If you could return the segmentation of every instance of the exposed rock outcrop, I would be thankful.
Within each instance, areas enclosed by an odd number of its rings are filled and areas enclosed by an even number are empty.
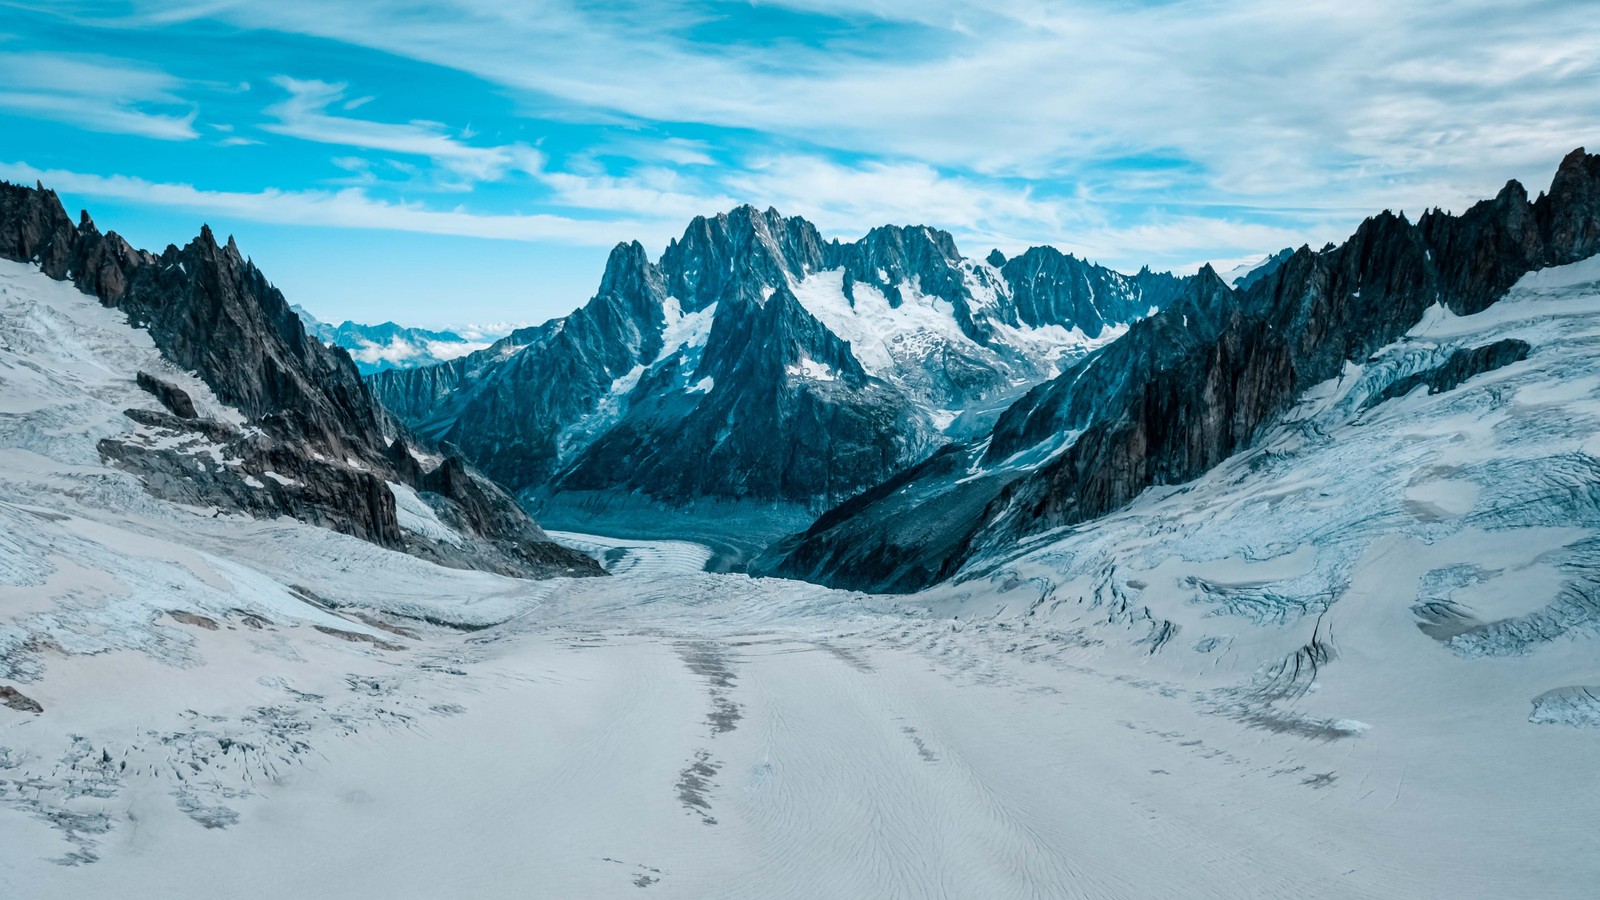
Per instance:
[[[600,573],[599,566],[586,556],[551,545],[529,549],[524,543],[550,544],[537,527],[499,488],[469,474],[451,476],[457,496],[475,495],[470,509],[449,498],[460,521],[483,540],[448,547],[401,528],[389,481],[428,491],[421,467],[396,467],[386,432],[393,429],[346,354],[309,337],[283,297],[232,243],[218,244],[208,227],[183,249],[171,245],[160,255],[135,250],[115,233],[101,233],[86,214],[74,225],[53,192],[0,183],[0,256],[37,265],[49,277],[67,281],[127,315],[131,326],[145,329],[161,353],[178,368],[195,373],[223,403],[244,414],[248,429],[200,417],[186,391],[144,372],[136,380],[165,410],[133,409],[128,414],[144,430],[100,442],[101,454],[140,476],[150,492],[167,499],[270,516],[285,515],[448,564],[533,576]],[[209,466],[175,447],[205,441],[225,463]]]
[[[1431,395],[1452,389],[1468,379],[1526,359],[1531,349],[1527,342],[1516,339],[1505,339],[1484,346],[1454,351],[1442,365],[1400,378],[1366,400],[1362,409],[1367,409],[1389,400],[1403,397],[1420,387],[1426,386]]]
[[[192,399],[185,391],[169,382],[141,371],[136,374],[136,382],[140,388],[151,394],[172,414],[183,419],[195,419],[197,415]]]

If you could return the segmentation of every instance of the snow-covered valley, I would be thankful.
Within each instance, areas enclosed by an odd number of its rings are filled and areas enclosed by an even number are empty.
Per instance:
[[[164,503],[98,457],[96,440],[142,427],[119,413],[139,396],[132,370],[160,364],[154,348],[91,298],[16,264],[0,271],[0,686],[0,896],[681,897],[1591,896],[1600,878],[1600,810],[1593,788],[1600,752],[1600,666],[1593,599],[1595,434],[1600,428],[1600,267],[1594,261],[1529,275],[1511,297],[1474,316],[1432,315],[1401,342],[1314,392],[1273,436],[1192,484],[1152,491],[1123,512],[972,563],[962,578],[916,596],[873,596],[702,570],[710,551],[693,543],[551,535],[603,559],[612,577],[532,581],[443,567],[320,528]],[[1428,369],[1455,349],[1510,338],[1529,344],[1528,357],[1434,394],[1422,389],[1368,406],[1377,385]],[[167,371],[219,418],[228,414],[198,381]],[[406,528],[445,528],[418,506]]]

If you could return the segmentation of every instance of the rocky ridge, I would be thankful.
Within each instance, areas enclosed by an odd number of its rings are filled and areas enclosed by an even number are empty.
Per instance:
[[[1564,158],[1548,192],[1532,200],[1517,182],[1459,215],[1432,210],[1415,222],[1389,212],[1368,219],[1345,244],[1318,252],[1303,247],[1259,279],[1234,292],[1208,268],[1166,309],[1132,326],[1128,334],[1029,393],[1003,413],[987,437],[943,452],[820,517],[806,532],[786,540],[756,566],[761,571],[867,590],[912,590],[955,575],[970,559],[1003,553],[1028,536],[1094,519],[1123,506],[1151,486],[1183,484],[1245,448],[1308,390],[1401,336],[1435,305],[1466,316],[1491,306],[1526,272],[1581,260],[1600,250],[1600,157],[1578,150]],[[1441,385],[1514,358],[1520,349],[1510,345],[1467,354],[1438,378]]]
[[[52,191],[0,183],[0,257],[37,265],[44,275],[73,285],[126,314],[130,326],[144,329],[173,367],[196,374],[240,419],[200,418],[183,389],[145,371],[136,379],[160,409],[130,408],[133,431],[100,441],[101,455],[138,475],[151,493],[164,499],[266,516],[286,515],[449,565],[534,577],[602,573],[594,560],[550,542],[541,529],[493,483],[468,471],[460,459],[438,461],[433,471],[424,473],[402,437],[390,440],[397,427],[374,401],[347,353],[310,338],[281,295],[232,243],[219,244],[208,227],[186,247],[170,246],[159,255],[135,249],[114,232],[102,233],[85,213],[75,226]],[[445,540],[402,527],[403,519],[420,511],[397,509],[396,484],[469,539]]]

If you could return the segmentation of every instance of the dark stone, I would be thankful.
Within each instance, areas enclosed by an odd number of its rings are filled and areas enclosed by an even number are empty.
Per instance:
[[[38,714],[43,713],[43,707],[39,702],[21,693],[11,686],[0,685],[0,704],[17,711]]]
[[[135,408],[123,411],[126,417],[142,425],[183,433],[199,434],[211,442],[220,444],[234,441],[240,437],[240,431],[230,424],[210,419],[203,419],[195,417],[184,417],[168,412]]]
[[[140,371],[135,378],[139,387],[157,398],[168,411],[182,419],[196,419],[197,414],[191,398],[184,390],[173,384]]]
[[[1505,339],[1485,346],[1454,351],[1444,364],[1399,379],[1365,401],[1361,408],[1365,410],[1389,400],[1403,397],[1419,387],[1426,386],[1430,395],[1450,390],[1471,378],[1526,359],[1531,351],[1530,345],[1518,339]]]

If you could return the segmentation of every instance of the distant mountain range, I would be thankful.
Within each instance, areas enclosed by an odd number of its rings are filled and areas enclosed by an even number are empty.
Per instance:
[[[569,316],[516,332],[490,347],[440,365],[380,372],[368,378],[375,396],[421,434],[455,448],[529,502],[571,526],[598,514],[636,509],[713,509],[721,517],[733,506],[786,510],[802,519],[873,485],[956,437],[980,433],[1018,394],[1064,370],[1182,293],[1186,279],[1148,271],[1125,275],[1043,246],[1008,259],[995,252],[980,260],[963,256],[948,233],[925,227],[880,227],[855,242],[825,241],[808,221],[746,206],[694,222],[654,261],[637,242],[614,248],[594,299]]]
[[[309,333],[324,343],[342,347],[348,351],[359,371],[364,375],[396,368],[412,368],[446,362],[489,347],[491,342],[511,330],[476,330],[471,339],[453,331],[437,331],[403,326],[390,322],[374,325],[363,325],[348,320],[337,326],[318,320],[302,307],[296,305],[291,309],[298,315]]]

